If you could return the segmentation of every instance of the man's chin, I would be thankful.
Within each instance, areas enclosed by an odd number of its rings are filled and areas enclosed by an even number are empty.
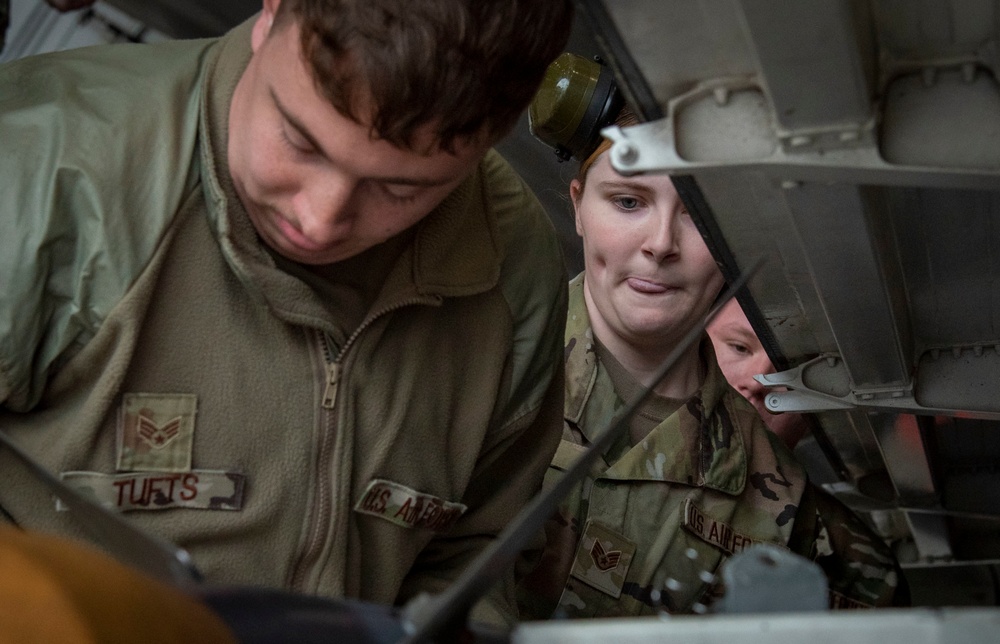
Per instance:
[[[282,256],[291,261],[307,266],[320,266],[335,263],[347,258],[333,252],[314,253],[310,252],[292,251],[283,249],[278,251]]]

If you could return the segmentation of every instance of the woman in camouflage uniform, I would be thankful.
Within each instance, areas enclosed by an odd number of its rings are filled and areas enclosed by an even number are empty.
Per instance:
[[[708,336],[688,350],[632,418],[629,432],[606,452],[546,527],[548,543],[539,565],[520,587],[524,618],[546,618],[555,611],[576,618],[707,611],[721,592],[718,573],[728,558],[754,543],[769,543],[788,548],[818,563],[828,577],[832,607],[861,607],[906,603],[908,596],[898,565],[887,546],[844,506],[808,483],[804,469],[766,427],[753,407],[725,382]],[[609,165],[607,140],[585,160],[571,187],[577,230],[583,241],[585,271],[570,282],[566,346],[565,426],[563,439],[546,480],[550,485],[609,422],[615,412],[644,389],[680,340],[705,316],[723,287],[723,277],[667,175],[623,177]],[[636,121],[626,109],[617,122],[624,126]]]

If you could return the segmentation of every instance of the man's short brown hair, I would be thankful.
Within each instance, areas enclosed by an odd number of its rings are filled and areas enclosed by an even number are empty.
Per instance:
[[[399,147],[412,148],[416,131],[428,125],[436,129],[439,146],[450,151],[457,141],[485,135],[496,141],[511,129],[536,92],[547,65],[565,48],[572,21],[571,0],[283,0],[277,12],[276,23],[294,15],[301,29],[302,49],[319,89],[339,112],[357,122],[370,124],[374,135]]]

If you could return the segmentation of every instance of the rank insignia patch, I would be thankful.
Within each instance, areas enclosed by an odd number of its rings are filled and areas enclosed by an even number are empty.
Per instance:
[[[197,400],[195,394],[140,394],[130,393],[123,396],[118,425],[117,470],[121,472],[143,471],[156,472],[190,472]]]
[[[591,556],[595,565],[602,572],[607,572],[617,567],[621,560],[622,554],[622,550],[615,550],[610,552],[606,552],[599,539],[595,539],[594,544],[591,550]]]
[[[623,585],[636,549],[636,544],[619,533],[591,520],[586,525],[571,573],[573,577],[602,592],[616,599],[620,597]]]

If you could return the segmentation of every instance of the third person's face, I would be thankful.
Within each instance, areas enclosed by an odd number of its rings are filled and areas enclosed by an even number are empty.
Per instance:
[[[722,308],[707,329],[713,342],[719,366],[731,386],[753,404],[769,429],[779,436],[790,447],[794,447],[809,428],[802,414],[789,413],[774,414],[766,409],[765,398],[769,390],[753,377],[759,374],[772,374],[776,370],[737,300],[732,299]]]

